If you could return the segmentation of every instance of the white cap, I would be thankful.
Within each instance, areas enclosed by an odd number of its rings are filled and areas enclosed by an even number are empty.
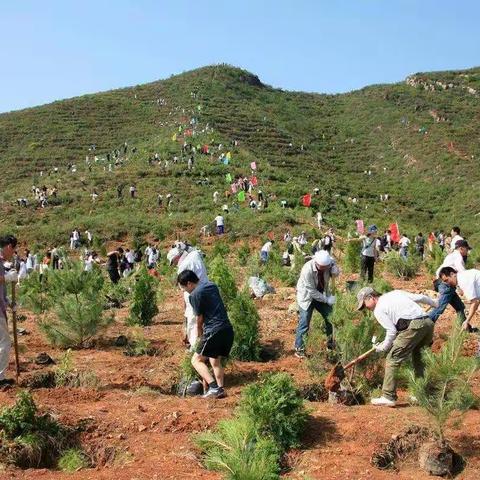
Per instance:
[[[173,260],[177,257],[182,254],[182,250],[179,249],[181,248],[175,247],[171,249],[170,250],[167,255],[167,260],[168,260],[170,265],[172,264]]]
[[[321,266],[330,266],[333,260],[332,258],[327,251],[323,250],[320,250],[315,253],[313,258],[316,264],[320,265]]]

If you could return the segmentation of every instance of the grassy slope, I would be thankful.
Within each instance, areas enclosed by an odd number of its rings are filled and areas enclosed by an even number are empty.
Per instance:
[[[0,115],[0,160],[5,181],[0,192],[2,224],[24,238],[44,244],[64,240],[74,226],[89,227],[103,239],[122,238],[126,235],[152,233],[159,237],[202,225],[214,217],[211,195],[215,188],[222,192],[226,187],[224,173],[248,173],[249,162],[257,159],[262,189],[295,204],[300,196],[318,186],[322,192],[313,205],[324,212],[328,222],[342,228],[350,228],[355,217],[384,226],[391,220],[397,220],[413,233],[418,229],[448,228],[454,223],[460,223],[471,236],[478,230],[479,197],[480,173],[478,167],[480,122],[479,96],[468,92],[467,87],[480,91],[480,70],[418,74],[415,78],[430,86],[439,81],[455,85],[445,91],[437,84],[434,91],[405,84],[372,86],[349,94],[323,95],[287,92],[262,85],[257,78],[247,72],[226,65],[202,68],[159,82],[56,102],[48,105]],[[146,157],[157,150],[163,158],[179,155],[181,137],[174,143],[171,135],[193,115],[197,116],[202,130],[207,123],[215,129],[213,133],[199,135],[195,142],[240,140],[239,148],[234,150],[232,164],[226,167],[207,157],[199,156],[194,174],[185,174],[182,164],[172,168],[168,174],[148,165]],[[311,213],[300,207],[282,212],[276,203],[255,222],[250,221],[252,213],[245,208],[232,219],[234,230],[254,235],[284,224],[304,223]],[[125,140],[139,149],[135,155],[130,154],[125,166],[111,174],[104,171],[104,164],[97,164],[92,173],[86,172],[85,159],[89,144],[96,143],[98,156],[122,145]],[[12,204],[18,196],[28,196],[32,184],[59,185],[59,202],[44,210],[19,208]],[[115,185],[136,181],[139,194],[133,209],[130,199],[116,200]],[[169,215],[155,207],[156,192],[175,194],[178,200]],[[60,168],[60,175],[39,177],[40,170],[47,171],[56,166]],[[194,181],[205,174],[213,186],[198,186]],[[94,187],[101,195],[97,204],[92,205],[89,195]],[[386,207],[378,201],[381,193],[389,193],[392,199]],[[76,163],[80,171],[75,175],[66,172],[65,165]],[[167,105],[157,105],[156,98],[165,98]],[[360,201],[354,206],[347,197],[357,197]],[[446,121],[435,122],[434,116],[444,117]],[[425,135],[417,131],[422,126],[429,132]],[[364,170],[372,170],[372,176],[363,175]]]

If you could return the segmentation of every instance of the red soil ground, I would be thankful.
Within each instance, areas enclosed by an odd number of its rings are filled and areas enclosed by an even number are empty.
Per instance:
[[[183,312],[180,292],[173,290],[168,291],[153,326],[145,328],[145,335],[161,350],[158,357],[125,357],[119,347],[108,346],[109,341],[128,330],[122,320],[127,314],[126,309],[116,311],[116,322],[104,336],[103,343],[98,348],[72,352],[78,370],[94,371],[102,384],[98,389],[72,388],[34,389],[34,398],[41,409],[51,411],[62,421],[73,424],[84,418],[93,424],[83,439],[98,459],[98,467],[69,474],[56,471],[7,469],[0,473],[0,479],[96,479],[114,480],[221,479],[221,475],[206,471],[199,461],[192,439],[194,433],[213,427],[219,419],[231,416],[244,385],[255,380],[260,373],[267,371],[284,371],[290,373],[299,385],[312,381],[305,363],[291,355],[296,316],[287,310],[294,297],[294,288],[278,288],[277,293],[257,302],[262,321],[262,342],[277,350],[278,358],[265,363],[249,363],[237,362],[228,368],[226,381],[229,397],[222,400],[205,401],[199,398],[182,398],[139,390],[143,385],[168,389],[176,381],[179,362],[183,356],[182,335]],[[418,470],[415,464],[403,466],[400,472],[380,471],[370,465],[370,458],[375,448],[411,423],[427,425],[427,419],[420,409],[407,405],[405,392],[401,392],[399,407],[394,409],[377,408],[369,405],[350,407],[317,402],[307,402],[311,415],[304,437],[304,448],[288,453],[290,469],[283,477],[291,479],[384,479],[417,480],[431,478]],[[447,435],[454,449],[467,459],[466,469],[456,478],[472,480],[480,478],[480,412],[472,410],[464,416],[457,427],[448,429]],[[33,315],[22,311],[28,318],[20,325],[30,331],[29,335],[20,337],[20,343],[25,350],[21,355],[22,378],[34,371],[49,368],[36,366],[32,361],[39,352],[46,352],[57,360],[62,352],[47,345],[39,332]],[[428,283],[424,276],[412,282],[393,281],[396,287],[417,291],[424,290]],[[450,312],[439,321],[437,336],[445,332],[455,316]],[[1,405],[13,404],[16,388],[0,392]],[[477,376],[475,390],[480,393]]]

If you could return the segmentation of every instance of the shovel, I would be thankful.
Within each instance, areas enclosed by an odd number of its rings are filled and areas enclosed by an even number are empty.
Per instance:
[[[375,351],[375,347],[372,347],[371,349],[352,360],[343,366],[339,363],[336,364],[325,378],[325,386],[328,391],[335,392],[339,390],[341,382],[345,377],[345,371],[352,367],[366,358]]]

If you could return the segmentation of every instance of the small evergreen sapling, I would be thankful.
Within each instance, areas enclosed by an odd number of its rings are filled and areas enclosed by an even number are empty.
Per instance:
[[[454,327],[446,342],[438,353],[434,353],[429,349],[424,351],[425,370],[423,377],[415,378],[414,374],[410,371],[410,392],[416,398],[418,405],[428,413],[435,427],[440,441],[444,441],[444,432],[446,424],[455,412],[461,414],[471,408],[476,401],[471,388],[472,379],[477,367],[476,358],[462,356],[463,343],[466,335],[459,327]]]
[[[218,255],[211,261],[209,268],[209,279],[218,286],[222,299],[224,302],[227,309],[237,295],[237,287],[231,270],[222,256]]]
[[[157,280],[149,274],[143,266],[142,268],[138,273],[133,289],[132,302],[130,309],[130,315],[128,320],[129,324],[145,326],[151,325],[153,318],[158,314],[157,297]]]
[[[46,279],[45,292],[47,299],[43,302],[45,314],[52,312],[51,316],[46,315],[39,321],[39,326],[51,344],[63,348],[78,348],[85,347],[90,340],[113,321],[113,317],[105,314],[103,310],[103,300],[99,294],[102,288],[104,281],[101,273],[97,270],[90,272],[85,272],[80,262],[75,263],[67,263],[64,269],[50,271]]]
[[[260,347],[259,342],[259,324],[260,318],[254,302],[250,297],[247,291],[243,291],[238,293],[235,298],[228,307],[228,314],[235,333],[234,342],[231,353],[231,358],[246,361],[255,361],[259,360]]]

